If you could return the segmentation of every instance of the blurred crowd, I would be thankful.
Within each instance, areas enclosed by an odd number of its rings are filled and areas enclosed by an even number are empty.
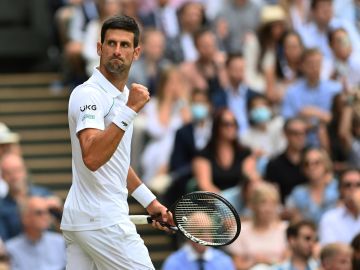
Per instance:
[[[191,269],[228,269],[360,270],[360,4],[358,0],[154,0],[52,0],[53,27],[56,37],[64,84],[71,88],[84,81],[91,75],[99,60],[96,47],[102,22],[111,15],[122,13],[136,18],[142,29],[140,60],[134,62],[129,74],[128,87],[134,82],[146,85],[151,92],[151,100],[135,120],[132,156],[132,164],[142,177],[143,181],[169,206],[184,193],[197,190],[211,191],[222,195],[234,205],[242,220],[242,230],[240,236],[233,244],[221,250],[185,243],[164,262],[163,270]],[[46,248],[49,256],[48,262],[61,265],[60,252],[64,252],[63,242],[56,233],[47,234],[47,228],[57,231],[57,218],[61,209],[61,203],[51,192],[30,184],[21,154],[18,137],[4,126],[0,133],[1,204],[0,211],[0,235],[4,242],[4,262],[9,261],[20,269],[23,262],[28,265],[42,248]],[[13,138],[9,141],[2,141],[3,133]],[[51,269],[38,266],[30,269]]]

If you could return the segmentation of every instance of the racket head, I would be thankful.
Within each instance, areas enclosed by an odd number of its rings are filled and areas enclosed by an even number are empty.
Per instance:
[[[186,237],[192,241],[205,246],[222,246],[227,245],[236,240],[240,233],[241,229],[241,222],[238,214],[232,205],[225,199],[219,195],[211,192],[197,191],[186,194],[176,201],[173,208],[173,213],[174,221],[180,232]]]

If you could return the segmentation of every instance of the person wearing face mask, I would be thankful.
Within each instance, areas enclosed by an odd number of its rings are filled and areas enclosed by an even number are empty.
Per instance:
[[[197,89],[192,90],[191,105],[192,121],[177,130],[170,160],[169,170],[172,177],[172,182],[165,195],[167,201],[172,203],[174,199],[178,197],[185,192],[185,187],[187,182],[192,176],[191,162],[196,153],[204,148],[208,141],[210,136],[212,123],[211,118],[211,113],[212,109],[209,97],[206,91]]]
[[[252,149],[257,155],[257,164],[259,172],[263,172],[269,159],[284,151],[287,144],[282,131],[283,123],[283,119],[280,117],[273,117],[273,115],[268,101],[265,96],[258,95],[249,100],[248,105],[248,115],[250,126],[248,130],[241,136],[241,140],[242,144]]]

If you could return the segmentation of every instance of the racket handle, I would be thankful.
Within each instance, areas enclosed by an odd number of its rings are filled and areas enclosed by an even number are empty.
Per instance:
[[[154,219],[149,215],[130,215],[130,220],[136,225],[147,224],[151,224]],[[158,221],[162,226],[167,227],[172,230],[176,231],[179,229],[175,226],[172,226],[164,222],[160,221]]]

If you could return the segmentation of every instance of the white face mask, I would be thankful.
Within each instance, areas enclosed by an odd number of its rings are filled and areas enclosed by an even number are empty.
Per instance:
[[[208,115],[208,107],[206,105],[199,103],[193,103],[191,107],[191,110],[193,118],[196,121],[204,120]]]

